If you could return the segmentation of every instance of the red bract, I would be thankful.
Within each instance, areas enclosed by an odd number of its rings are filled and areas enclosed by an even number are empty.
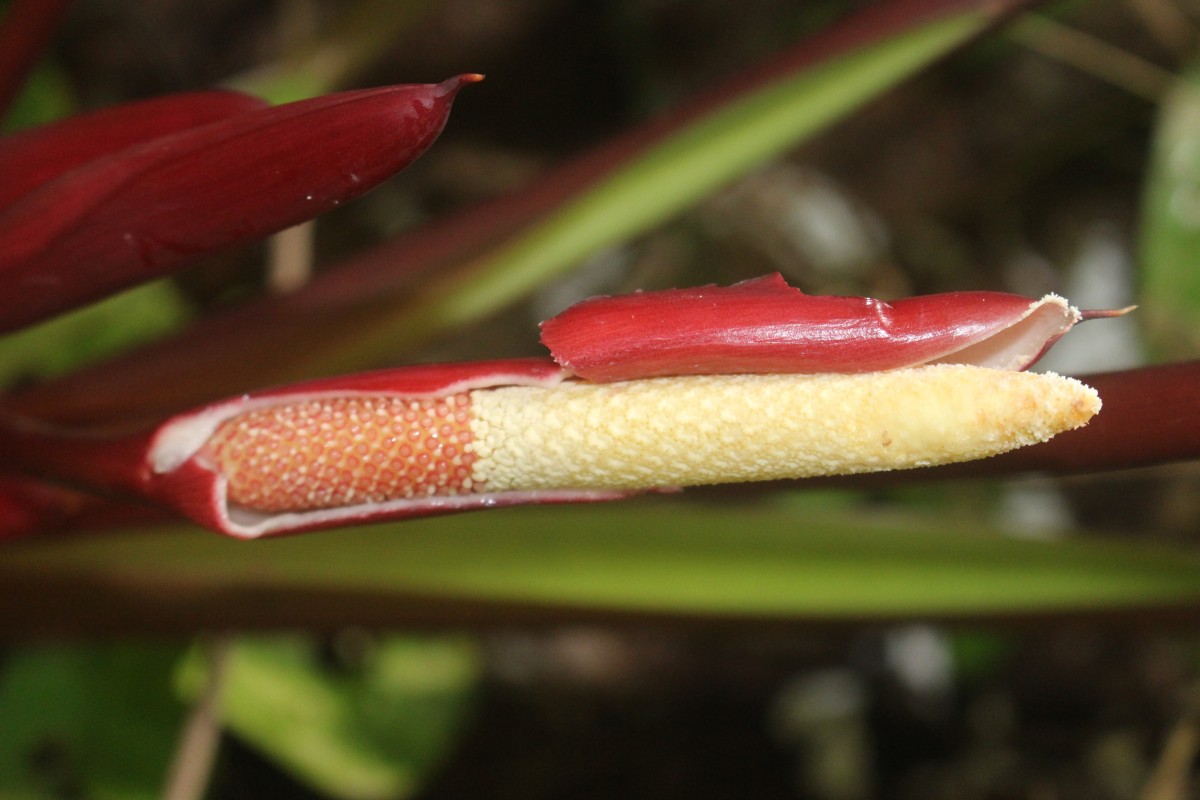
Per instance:
[[[413,161],[434,141],[445,123],[455,93],[464,85],[481,78],[466,74],[436,85],[411,85],[347,92],[246,113],[143,143],[79,167],[31,193],[0,214],[0,275],[7,289],[0,299],[0,330],[10,330],[123,288],[180,268],[213,251],[257,239],[317,215],[362,194]]]
[[[0,138],[0,175],[5,175],[0,187],[0,208],[10,205],[23,195],[77,167],[99,158],[149,140],[268,106],[259,98],[233,91],[215,90],[210,91],[182,93],[106,108]]]
[[[887,302],[869,298],[806,295],[775,274],[726,287],[712,286],[592,298],[575,305],[542,324],[542,340],[561,366],[590,381],[604,382],[651,376],[747,372],[768,373],[855,373],[887,370],[929,363],[956,363],[1015,370],[1025,370],[1080,319],[1122,312],[1080,312],[1055,295],[1036,300],[1006,293],[978,291],[937,294]]]
[[[0,541],[58,527],[74,510],[76,495],[59,487],[26,479],[0,477]]]

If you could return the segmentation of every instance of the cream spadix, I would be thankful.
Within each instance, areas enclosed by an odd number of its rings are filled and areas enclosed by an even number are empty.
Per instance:
[[[614,384],[566,383],[555,389],[516,387],[474,392],[470,401],[475,457],[471,470],[475,482],[496,490],[577,487],[638,490],[664,486],[682,486],[848,474],[917,467],[981,458],[1046,440],[1061,432],[1082,426],[1101,409],[1095,391],[1077,381],[1050,374],[1007,372],[968,366],[932,366],[871,375],[714,375],[645,379]]]

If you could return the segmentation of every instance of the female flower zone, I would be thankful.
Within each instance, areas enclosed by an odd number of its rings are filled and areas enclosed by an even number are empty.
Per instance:
[[[775,275],[727,287],[707,287],[590,299],[543,323],[542,335],[554,358],[407,367],[296,385],[232,399],[171,418],[148,432],[120,438],[64,432],[25,422],[7,421],[1,441],[22,474],[148,497],[218,531],[245,538],[380,520],[527,503],[597,501],[694,485],[848,474],[929,466],[980,458],[1040,442],[1087,423],[1101,408],[1096,392],[1072,378],[1023,372],[1078,321],[1124,312],[1079,312],[1054,295],[1036,300],[995,292],[950,293],[896,301],[804,295]]]

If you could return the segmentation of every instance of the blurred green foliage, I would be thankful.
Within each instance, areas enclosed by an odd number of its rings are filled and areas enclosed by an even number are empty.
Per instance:
[[[1139,313],[1145,320],[1152,347],[1164,359],[1195,358],[1200,352],[1200,268],[1196,262],[1200,250],[1200,67],[1193,66],[1183,72],[1161,103],[1144,194],[1141,219],[1140,266],[1141,288]]]

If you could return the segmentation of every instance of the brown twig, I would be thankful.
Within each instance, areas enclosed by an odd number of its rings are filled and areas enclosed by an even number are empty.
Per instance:
[[[1185,800],[1190,794],[1192,767],[1200,750],[1200,700],[1194,693],[1176,724],[1166,739],[1161,753],[1149,778],[1140,795],[1140,800]]]
[[[204,796],[218,749],[221,732],[219,706],[226,666],[228,661],[229,643],[226,638],[214,638],[203,644],[208,667],[207,681],[200,696],[194,705],[186,721],[170,767],[162,795],[163,800],[199,800]]]
[[[1009,30],[1015,39],[1027,47],[1047,57],[1069,65],[1121,88],[1152,103],[1157,102],[1174,78],[1170,72],[1123,49],[1109,44],[1081,31],[1060,24],[1046,17],[1027,14],[1014,21]]]

